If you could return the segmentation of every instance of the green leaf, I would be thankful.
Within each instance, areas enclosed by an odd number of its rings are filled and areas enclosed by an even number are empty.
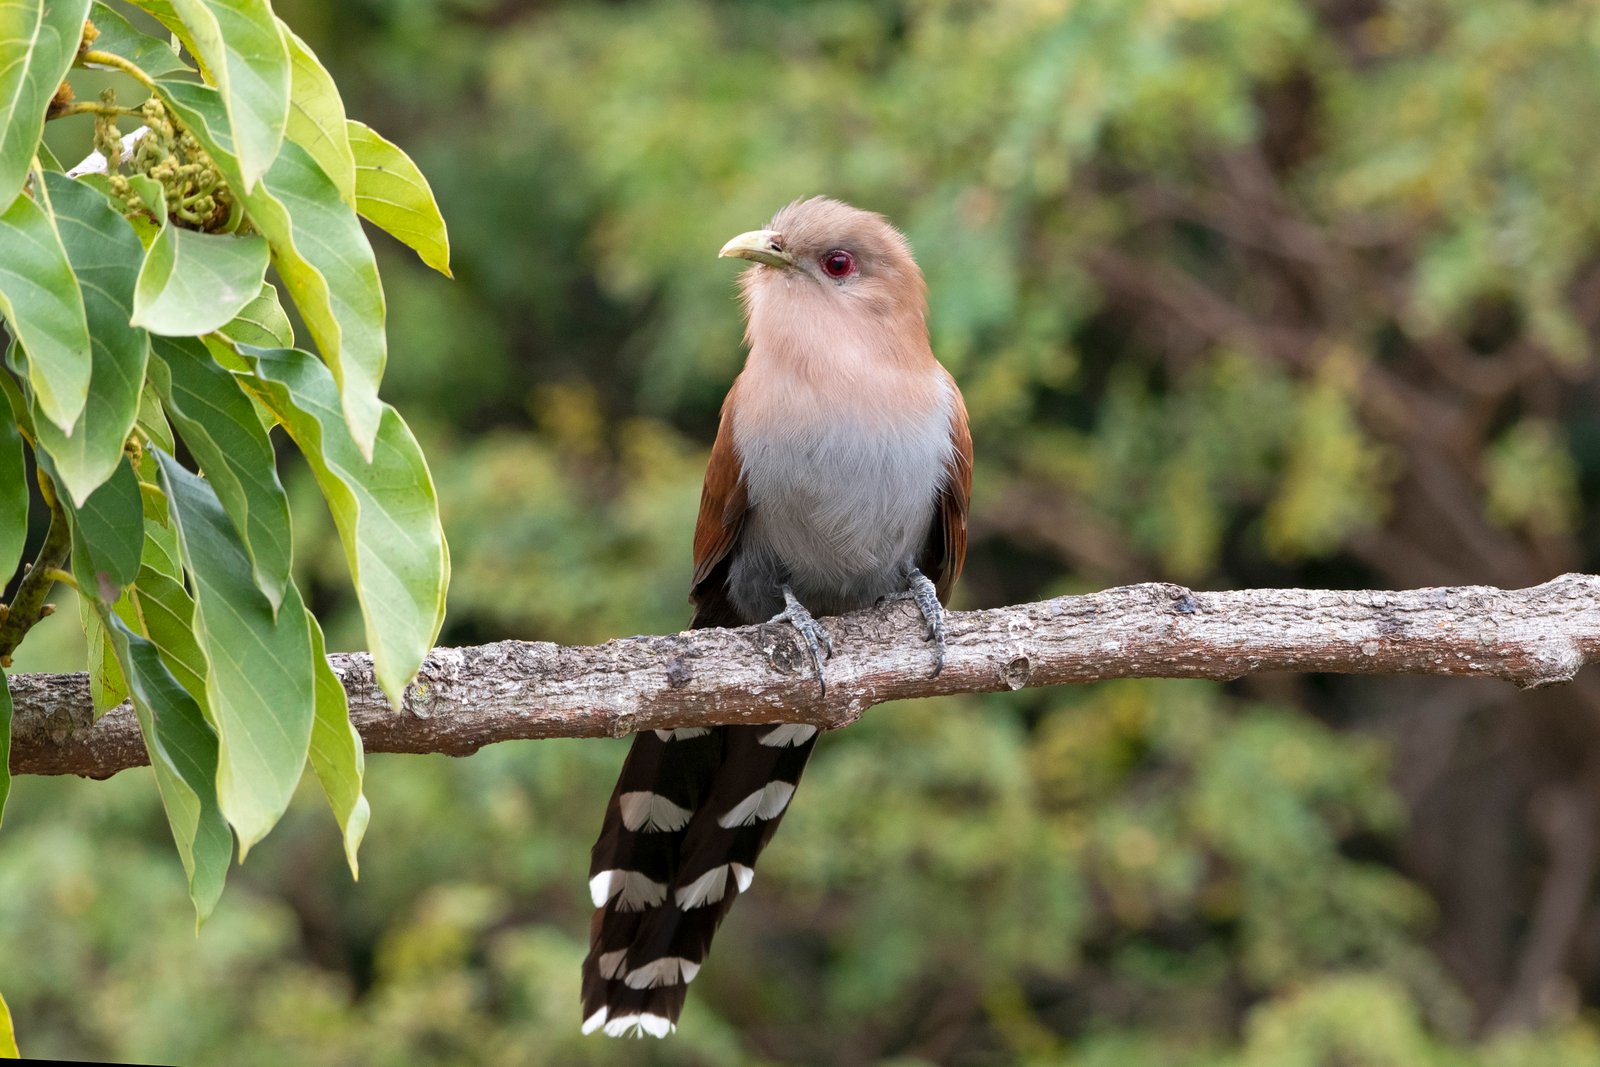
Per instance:
[[[8,582],[20,562],[26,539],[29,507],[29,491],[22,439],[10,403],[0,403],[0,585]],[[5,371],[0,370],[0,376],[10,377]]]
[[[217,330],[231,320],[260,293],[268,261],[269,249],[266,240],[258,235],[206,234],[169,224],[163,226],[150,248],[137,278],[132,323],[163,335],[192,337]]]
[[[305,150],[288,141],[259,188],[245,195],[246,212],[271,246],[274,263],[339,385],[342,410],[363,456],[370,454],[383,409],[376,392],[386,358],[384,298],[372,250],[354,212],[340,200],[337,188]],[[234,189],[242,187],[215,89],[187,82],[161,81],[157,91],[207,149]]]
[[[82,36],[83,24],[89,8],[89,0],[9,0],[0,6],[0,208],[9,208],[20,193],[42,134],[47,107],[70,67]]]
[[[233,342],[269,347],[293,346],[293,327],[279,301],[276,287],[265,281],[258,295],[236,314],[233,320],[221,327],[221,334]]]
[[[162,408],[159,394],[147,380],[141,392],[139,409],[136,421],[136,427],[141,435],[149,442],[170,453],[175,450],[175,441],[170,425]]]
[[[172,6],[184,23],[196,52],[219,90],[232,140],[231,154],[237,161],[242,183],[234,185],[236,191],[249,191],[265,175],[278,155],[288,117],[292,74],[288,48],[267,0],[172,0]]]
[[[101,606],[97,600],[88,596],[79,596],[77,602],[88,655],[88,670],[92,706],[95,718],[121,703],[128,696],[126,683],[116,658],[115,649],[101,621]],[[118,601],[118,607],[126,604],[129,588]]]
[[[65,510],[72,524],[72,567],[81,595],[93,597],[108,607],[117,601],[123,587],[132,582],[138,574],[143,540],[143,508],[137,479],[130,464],[121,463],[104,483],[94,491],[81,506],[64,500]],[[46,457],[42,462],[52,477],[57,477]]]
[[[129,588],[127,599],[118,605],[118,613],[128,625],[153,642],[161,654],[162,660],[174,677],[197,702],[205,702],[206,661],[193,631],[193,603],[180,580],[148,565],[140,569],[137,582]]]
[[[55,470],[73,500],[81,504],[122,460],[125,442],[135,423],[148,355],[149,335],[129,323],[139,262],[144,250],[131,226],[103,195],[88,186],[60,175],[47,174],[45,179],[64,248],[81,286],[91,337],[91,385],[82,418],[69,436],[47,420],[36,420],[40,444],[54,461]]]
[[[364,461],[339,413],[337,391],[326,368],[304,351],[243,348],[241,352],[252,362],[254,373],[240,379],[272,411],[307,458],[336,523],[360,601],[378,682],[395,706],[442,626],[449,565],[434,486],[420,447],[397,412],[385,405],[371,463]]]
[[[354,878],[359,878],[358,850],[369,820],[369,807],[362,791],[364,759],[360,736],[349,719],[347,695],[338,676],[327,662],[322,631],[314,618],[309,618],[316,666],[316,712],[310,754],[310,760],[341,829],[347,861]]]
[[[450,278],[448,232],[430,186],[416,164],[398,147],[362,123],[353,120],[349,122],[350,142],[356,161],[356,206],[360,214],[415,251],[426,264]]]
[[[111,54],[131,61],[152,78],[178,71],[185,71],[190,69],[167,41],[141,32],[117,11],[99,0],[95,0],[90,17],[99,33],[93,44],[94,50]]]
[[[4,672],[0,670],[0,822],[3,822],[3,814],[10,787],[9,761],[13,710],[11,696]],[[0,1033],[0,1039],[4,1038],[4,1033]],[[347,855],[350,847],[347,842]]]
[[[193,629],[206,662],[205,705],[220,742],[217,790],[220,807],[239,838],[240,859],[268,832],[287,807],[307,760],[315,707],[315,675],[310,634],[304,605],[292,582],[286,588],[282,605],[275,618],[272,606],[252,581],[249,562],[212,487],[163,453],[157,454],[186,570],[193,577],[195,597]]]
[[[194,698],[171,674],[154,644],[130,630],[120,617],[106,613],[102,618],[126,678],[163,804],[188,879],[189,891],[199,923],[209,916],[221,894],[230,859],[232,838],[218,805],[219,743]]]
[[[355,166],[343,103],[334,81],[306,43],[279,21],[289,48],[293,73],[290,113],[285,136],[306,150],[335,185],[346,205],[355,206],[356,188]]]
[[[0,218],[0,308],[16,341],[25,349],[27,376],[44,414],[63,431],[70,433],[85,405],[90,383],[92,356],[83,296],[51,214],[32,197],[18,197]]]
[[[277,612],[290,579],[292,541],[288,500],[277,474],[273,447],[258,419],[254,405],[231,374],[220,368],[200,341],[160,337],[153,342],[158,359],[152,366],[152,377],[177,428],[225,508],[251,562],[255,582]]]
[[[0,1058],[20,1058],[20,1052],[16,1042],[13,1024],[9,1009],[3,997],[0,995]]]

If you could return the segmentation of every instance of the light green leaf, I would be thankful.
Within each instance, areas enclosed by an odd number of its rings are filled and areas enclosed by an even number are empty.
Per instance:
[[[276,471],[274,449],[257,417],[254,405],[231,374],[219,367],[204,345],[196,340],[158,337],[154,343],[157,360],[151,367],[151,377],[162,394],[166,409],[223,505],[251,561],[255,582],[277,612],[290,579],[292,544],[288,499]]]
[[[193,337],[219,329],[259,295],[270,254],[266,240],[258,235],[206,234],[169,224],[163,226],[150,248],[138,276],[132,319],[134,324],[164,335]]]
[[[70,67],[80,42],[90,0],[10,0],[0,5],[0,208],[9,208],[20,193],[43,131],[46,109]]]
[[[4,672],[0,670],[0,821],[3,821],[3,814],[10,787],[9,761],[13,710],[11,696]],[[347,854],[351,856],[352,867],[354,871],[353,853],[348,852],[350,847],[347,841]],[[0,1032],[0,1039],[4,1038],[4,1034]]]
[[[206,663],[193,630],[193,603],[180,580],[148,565],[141,568],[138,579],[128,590],[128,597],[118,605],[118,615],[133,628],[154,643],[175,679],[203,706],[206,697],[205,690]]]
[[[89,389],[92,356],[83,296],[51,214],[32,197],[18,197],[0,218],[0,309],[14,338],[26,350],[26,373],[41,410],[64,432],[70,433],[84,407]]]
[[[271,246],[274,263],[339,385],[342,410],[363,456],[369,455],[383,409],[376,393],[386,357],[384,298],[372,251],[355,213],[339,199],[338,189],[304,149],[288,141],[260,186],[245,196],[247,213]],[[215,89],[191,83],[161,81],[157,91],[213,157],[234,189],[241,181]]]
[[[360,736],[349,719],[347,695],[339,678],[327,662],[323,634],[315,619],[308,618],[312,633],[316,673],[316,712],[310,754],[311,762],[341,829],[346,856],[353,878],[359,878],[358,850],[369,820],[370,810],[362,791],[364,759]]]
[[[135,423],[148,354],[148,334],[128,324],[134,301],[134,286],[144,249],[129,224],[102,194],[63,175],[47,174],[45,179],[64,248],[80,283],[90,331],[92,355],[91,386],[82,418],[69,436],[48,421],[36,420],[40,444],[53,460],[56,471],[72,499],[80,505],[122,460],[125,442]]]
[[[232,838],[217,802],[218,742],[194,698],[173,678],[154,644],[130,630],[120,617],[108,614],[102,617],[125,675],[162,800],[187,877],[198,925],[208,917],[220,896],[230,860]]]
[[[360,214],[415,251],[426,264],[450,278],[448,232],[431,188],[420,170],[404,151],[362,123],[353,120],[349,122],[350,142],[356,161],[356,206]]]
[[[288,117],[292,74],[288,48],[267,0],[172,0],[172,7],[182,19],[196,53],[217,85],[231,134],[231,153],[237,161],[242,183],[229,183],[238,191],[249,192],[266,173],[278,155]]]
[[[143,507],[137,479],[130,464],[121,463],[104,483],[94,491],[81,506],[64,500],[65,510],[72,524],[72,567],[81,595],[94,598],[108,606],[117,602],[123,587],[134,580],[138,573],[143,539]],[[54,479],[55,475],[47,457],[41,461]]]
[[[88,670],[92,706],[95,718],[121,703],[128,696],[126,683],[116,658],[115,649],[101,621],[99,602],[90,596],[81,596],[76,599],[88,654]],[[126,604],[131,587],[119,598],[118,607]]]
[[[13,1022],[7,1005],[3,997],[0,997],[0,1058],[20,1058],[20,1052],[16,1043]]]
[[[399,415],[385,404],[371,464],[363,460],[339,413],[337,392],[326,367],[300,350],[244,348],[240,350],[251,362],[255,372],[240,379],[272,411],[308,460],[339,531],[361,605],[378,682],[395,706],[442,626],[449,565],[434,486],[420,447]]]
[[[236,314],[233,320],[221,327],[221,334],[233,342],[269,347],[284,347],[293,345],[293,332],[291,323],[279,300],[276,287],[265,281],[257,296]]]
[[[175,72],[190,69],[167,41],[141,32],[116,10],[99,0],[95,0],[90,17],[99,33],[92,45],[94,50],[108,53],[131,61],[152,78]]]
[[[307,760],[315,707],[315,678],[311,638],[303,602],[293,584],[287,585],[282,605],[275,618],[271,605],[252,580],[249,562],[212,487],[163,453],[157,455],[185,566],[194,581],[195,604],[192,627],[206,662],[205,705],[219,740],[217,791],[220,807],[239,838],[240,859],[271,829],[288,805]]]
[[[136,421],[136,428],[145,440],[170,453],[175,450],[175,443],[172,431],[161,405],[159,394],[147,380],[141,392],[139,409]]]
[[[26,539],[29,507],[29,491],[22,439],[18,429],[14,411],[9,403],[0,403],[0,585],[8,582],[20,562]]]
[[[286,131],[286,137],[303,147],[333,182],[347,206],[355,206],[356,186],[355,167],[343,103],[333,79],[306,43],[279,21],[290,51],[292,70],[291,108]]]

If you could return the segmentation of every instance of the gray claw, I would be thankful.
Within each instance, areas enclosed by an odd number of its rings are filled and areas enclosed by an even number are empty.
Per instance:
[[[906,572],[907,587],[904,591],[888,596],[885,600],[910,599],[916,604],[927,626],[926,639],[935,643],[935,667],[932,677],[938,677],[942,672],[946,655],[946,637],[943,606],[939,602],[935,585],[918,568],[910,567]]]
[[[821,661],[832,656],[834,650],[830,634],[797,599],[786,584],[781,590],[786,605],[784,610],[768,620],[768,624],[788,623],[794,627],[806,645],[819,683],[819,689],[822,696],[826,696],[826,685]]]

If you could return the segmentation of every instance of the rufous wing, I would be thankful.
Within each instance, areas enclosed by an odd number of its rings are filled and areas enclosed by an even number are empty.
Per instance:
[[[691,627],[737,626],[750,621],[738,618],[727,596],[726,585],[729,557],[739,538],[748,506],[745,480],[732,429],[732,413],[739,384],[736,379],[723,405],[719,427],[707,468],[693,543],[694,568],[690,598],[696,609]]]

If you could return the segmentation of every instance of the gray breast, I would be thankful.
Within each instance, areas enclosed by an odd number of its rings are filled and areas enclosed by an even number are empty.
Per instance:
[[[904,586],[903,573],[925,543],[950,452],[950,398],[925,417],[888,419],[845,412],[770,434],[734,433],[746,480],[750,508],[730,572],[730,596],[744,618],[767,618],[782,608],[777,588],[786,581],[814,614],[834,614],[863,607]]]

